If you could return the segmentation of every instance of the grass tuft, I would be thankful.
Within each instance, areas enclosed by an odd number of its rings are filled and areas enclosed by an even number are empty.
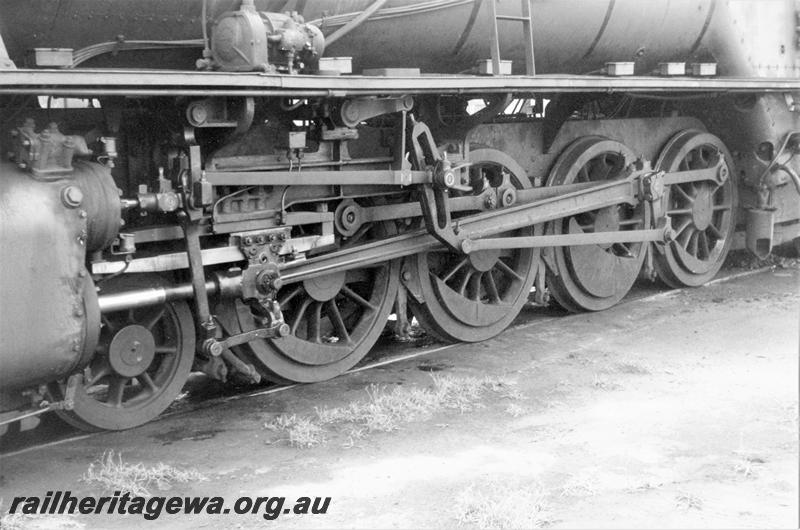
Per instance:
[[[685,510],[693,509],[702,510],[703,506],[702,499],[688,492],[682,491],[677,494],[675,499],[676,501],[676,506]]]
[[[315,417],[308,418],[282,414],[264,425],[272,431],[287,432],[290,445],[303,448],[313,447],[326,441],[326,427],[343,426],[349,439],[347,446],[351,447],[369,433],[395,431],[406,423],[427,419],[436,413],[445,410],[457,410],[463,413],[483,406],[479,401],[486,393],[491,392],[510,399],[522,399],[523,395],[512,388],[513,383],[503,379],[495,378],[458,377],[431,373],[432,387],[411,387],[401,386],[389,389],[383,386],[371,385],[366,389],[366,399],[357,400],[341,407],[315,409]]]
[[[135,496],[148,497],[152,495],[151,488],[155,487],[159,490],[168,490],[176,483],[194,482],[208,480],[205,476],[194,470],[184,470],[162,463],[148,467],[141,463],[133,464],[123,462],[122,455],[110,450],[105,452],[99,459],[91,463],[87,471],[82,478],[83,482],[100,484],[106,491],[114,491],[127,492]]]
[[[594,376],[592,386],[596,388],[605,391],[619,390],[621,387],[619,384],[609,381],[605,374],[595,373]]]
[[[511,403],[506,406],[505,412],[515,418],[521,417],[526,414],[526,409],[516,403]]]
[[[455,503],[455,516],[459,526],[472,525],[484,529],[531,528],[541,528],[550,522],[542,488],[538,485],[513,487],[505,483],[491,482],[482,482],[478,484],[472,484],[458,494]]]
[[[636,361],[625,361],[627,362],[616,363],[616,370],[621,373],[627,374],[640,375],[650,375],[652,372],[652,368],[648,364]]]
[[[586,497],[596,495],[595,482],[589,475],[582,473],[578,475],[572,475],[567,479],[562,487],[560,494],[561,497]]]
[[[273,431],[284,432],[288,433],[288,442],[292,447],[309,448],[325,443],[325,432],[321,427],[307,418],[298,417],[294,414],[291,415],[282,415],[277,417],[272,421],[265,424],[265,427]]]

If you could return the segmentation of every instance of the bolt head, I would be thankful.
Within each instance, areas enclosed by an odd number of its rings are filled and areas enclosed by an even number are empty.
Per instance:
[[[191,107],[190,111],[192,120],[196,123],[201,124],[205,123],[208,118],[208,111],[204,106],[200,104],[196,104]]]
[[[223,350],[222,346],[219,342],[214,339],[207,339],[204,343],[204,349],[207,354],[217,357],[221,354]]]
[[[70,185],[63,188],[61,194],[62,203],[69,208],[75,208],[79,206],[82,202],[84,198],[82,190],[78,186]]]

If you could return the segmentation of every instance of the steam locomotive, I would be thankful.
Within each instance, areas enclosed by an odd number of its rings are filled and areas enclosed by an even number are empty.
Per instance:
[[[353,0],[324,3],[299,0],[71,0],[6,0],[0,6],[0,119],[4,157],[0,174],[0,424],[53,410],[73,425],[90,430],[131,428],[155,418],[176,398],[193,370],[221,380],[313,382],[334,377],[355,365],[375,344],[391,313],[414,316],[429,333],[445,341],[482,341],[507,328],[530,296],[577,312],[604,310],[621,300],[640,276],[674,287],[699,286],[716,275],[731,248],[747,248],[763,258],[774,246],[800,237],[800,66],[797,2],[741,0]]]

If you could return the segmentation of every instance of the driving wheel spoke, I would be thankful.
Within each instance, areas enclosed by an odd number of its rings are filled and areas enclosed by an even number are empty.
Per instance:
[[[687,230],[692,224],[691,219],[687,218],[683,220],[681,224],[675,231],[674,237],[677,238]]]
[[[522,276],[513,269],[501,259],[498,259],[495,266],[508,276],[512,277],[518,280],[523,280]]]
[[[694,198],[688,193],[685,190],[680,184],[675,184],[670,190],[670,191],[674,190],[680,197],[684,201],[690,205],[694,202]]]
[[[121,377],[112,377],[108,386],[106,401],[109,405],[116,407],[121,407],[126,384],[130,381],[130,379]]]
[[[351,338],[349,334],[345,323],[342,317],[341,313],[334,300],[332,300],[325,303],[327,308],[326,313],[340,339],[347,343],[351,343]]]
[[[151,330],[162,318],[166,310],[166,306],[162,306],[154,311],[154,312],[140,324],[146,328],[146,329]]]
[[[462,276],[460,281],[456,290],[460,295],[465,296],[466,290],[469,283],[474,273],[472,270],[467,270]]]
[[[708,228],[707,226],[707,231],[717,240],[725,239],[724,238],[724,236],[720,230],[713,224],[709,224]]]
[[[146,371],[139,376],[137,376],[137,380],[145,387],[149,390],[151,394],[156,394],[159,388],[154,381],[150,375]]]
[[[307,324],[307,340],[319,344],[321,341],[321,318],[322,304],[319,302],[314,302],[310,311],[307,311],[306,326]]]
[[[103,365],[100,370],[92,374],[91,378],[87,381],[84,382],[84,388],[87,389],[96,385],[104,378],[111,374],[111,368],[107,365]]]
[[[342,293],[349,298],[365,308],[371,311],[376,311],[377,307],[373,304],[362,297],[354,291],[345,285],[342,289]]]
[[[481,289],[483,273],[477,272],[479,273],[474,274],[471,280],[470,285],[470,294],[469,298],[476,302],[480,300],[481,293]]]
[[[305,298],[299,308],[294,315],[293,319],[291,322],[291,333],[296,334],[299,326],[302,321],[305,314],[308,308],[314,301],[310,298]]]
[[[278,298],[278,303],[281,308],[285,308],[289,302],[302,292],[302,287],[298,285],[291,289],[285,294]]]
[[[495,281],[491,271],[489,271],[483,276],[484,283],[484,287],[489,297],[489,300],[493,303],[500,303],[500,297],[497,285]]]
[[[451,267],[447,273],[443,275],[441,279],[446,283],[460,270],[467,264],[469,258],[464,258],[457,262],[455,266]]]
[[[157,345],[155,348],[155,355],[174,355],[178,353],[178,345]]]

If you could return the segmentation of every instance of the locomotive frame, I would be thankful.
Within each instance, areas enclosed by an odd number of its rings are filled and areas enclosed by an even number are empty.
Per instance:
[[[3,163],[3,240],[14,266],[41,259],[43,245],[50,249],[52,271],[38,266],[26,282],[2,282],[4,301],[51,307],[39,338],[27,312],[2,312],[2,424],[51,410],[83,429],[125,429],[153,419],[176,397],[192,369],[223,380],[314,382],[332,377],[356,365],[376,341],[392,310],[402,319],[412,312],[429,333],[445,341],[482,341],[503,331],[531,294],[542,304],[551,297],[569,311],[602,310],[619,302],[640,275],[674,287],[702,285],[716,274],[732,245],[744,246],[764,257],[776,243],[800,237],[798,161],[798,77],[697,77],[534,74],[533,3],[523,0],[520,16],[500,15],[490,0],[494,30],[489,71],[502,71],[497,20],[523,21],[525,75],[435,74],[388,68],[371,75],[334,75],[316,71],[297,73],[320,56],[322,34],[295,14],[257,13],[252,0],[244,0],[238,10],[220,14],[214,26],[244,24],[266,32],[267,41],[231,60],[206,36],[201,67],[219,71],[124,69],[15,69],[0,70],[2,108],[29,118],[12,132],[11,162]],[[737,125],[731,106],[758,113],[765,107],[779,118],[762,137],[780,135],[781,145],[770,144],[760,166],[737,159],[716,133]],[[37,132],[35,118],[52,112],[29,104],[37,97],[101,100],[102,117],[91,109],[64,111],[73,121],[103,124],[90,134],[63,135],[56,124]],[[356,28],[382,7],[381,0],[351,20]],[[529,114],[503,113],[514,101],[533,103]],[[484,110],[469,114],[464,107],[468,99],[484,99]],[[608,62],[606,75],[627,64]],[[738,195],[749,194],[746,215]]]

